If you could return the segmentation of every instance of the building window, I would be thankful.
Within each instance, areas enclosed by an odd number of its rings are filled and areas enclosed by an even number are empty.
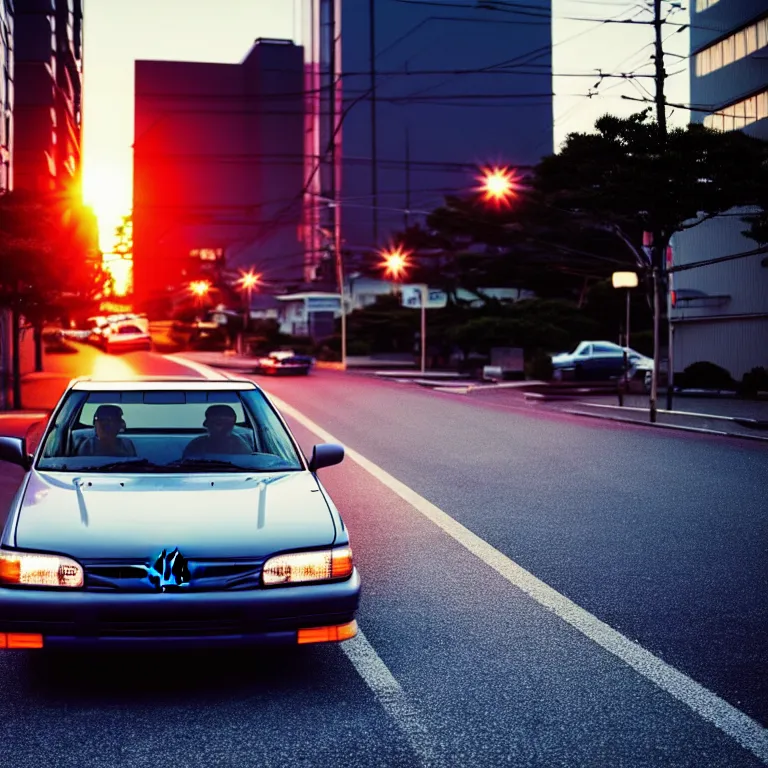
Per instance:
[[[717,4],[720,0],[696,0],[696,12],[700,13]]]
[[[712,114],[708,115],[704,118],[704,125],[709,128],[722,131],[738,130],[764,119],[768,118],[768,90],[725,107]]]
[[[768,45],[768,16],[716,43],[697,54],[695,58],[695,69],[697,77],[702,77],[750,55]]]

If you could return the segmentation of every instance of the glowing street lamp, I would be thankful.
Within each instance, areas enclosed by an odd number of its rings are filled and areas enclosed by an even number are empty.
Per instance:
[[[245,335],[249,328],[250,322],[251,299],[253,289],[260,283],[262,275],[249,270],[248,272],[242,272],[238,282],[245,295],[245,303],[243,321],[243,331],[241,335],[241,353],[245,355]]]
[[[494,166],[481,169],[481,175],[476,178],[481,183],[477,190],[481,195],[483,201],[500,206],[509,206],[512,199],[516,196],[519,183],[519,178],[513,169],[502,166]]]
[[[623,361],[625,376],[624,388],[628,389],[629,379],[629,371],[628,358],[630,338],[630,290],[637,287],[639,282],[637,273],[629,271],[612,272],[612,284],[614,288],[621,289],[626,289],[626,316],[624,332],[624,344]],[[619,392],[619,406],[623,405],[622,391],[620,387]]]
[[[403,248],[399,246],[390,250],[382,252],[382,260],[381,264],[387,276],[397,281],[400,280],[411,266],[411,264],[409,260],[411,253],[402,249]]]
[[[401,246],[382,252],[382,265],[387,275],[398,281],[412,265],[409,259],[412,252],[403,250]],[[420,330],[420,343],[421,373],[425,373],[426,365],[426,307],[428,299],[428,285],[419,285],[420,295],[420,311],[421,315]]]
[[[196,281],[192,281],[189,286],[190,291],[199,298],[201,298],[209,293],[210,289],[210,282],[203,280]]]
[[[189,287],[193,294],[197,296],[201,297],[209,292],[210,286],[207,281],[192,281]]]

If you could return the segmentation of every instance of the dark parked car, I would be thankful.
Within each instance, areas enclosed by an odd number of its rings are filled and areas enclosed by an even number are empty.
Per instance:
[[[582,341],[572,352],[554,355],[552,359],[555,380],[568,380],[592,382],[618,380],[624,375],[624,348],[611,342],[603,341]],[[630,348],[626,348],[631,377],[633,369],[645,368],[649,362],[652,368],[653,361]]]
[[[269,353],[268,355],[258,358],[255,369],[259,373],[276,375],[279,374],[285,374],[308,375],[315,361],[311,356],[298,354],[291,350],[278,350]]]
[[[341,462],[344,448],[333,444],[317,444],[307,461],[285,422],[263,391],[251,381],[183,379],[139,379],[128,382],[75,380],[63,395],[33,456],[28,455],[23,438],[0,437],[0,460],[14,462],[28,470],[0,538],[0,648],[22,649],[88,647],[100,649],[295,644],[342,641],[356,636],[360,585],[345,524],[317,476],[318,469]]]

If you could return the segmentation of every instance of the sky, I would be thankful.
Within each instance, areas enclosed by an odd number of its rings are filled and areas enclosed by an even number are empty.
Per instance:
[[[130,210],[132,191],[133,95],[134,60],[155,59],[239,63],[258,37],[296,39],[300,27],[299,0],[217,0],[213,3],[191,0],[91,0],[85,4],[83,180],[85,202],[93,207],[99,219],[101,246],[106,253],[114,247],[114,228]],[[607,112],[626,116],[645,105],[623,99],[622,95],[639,98],[653,92],[651,79],[603,79],[592,98],[587,95],[600,79],[598,73],[652,73],[652,29],[649,25],[601,23],[601,18],[631,18],[642,11],[643,4],[632,0],[553,0],[553,45],[555,150],[568,133],[592,131],[596,119]],[[665,88],[668,102],[688,102],[687,49],[688,33],[670,25],[664,49],[683,58],[669,56],[665,65],[671,76]],[[688,114],[677,110],[668,117],[671,126],[686,124]],[[671,19],[682,24],[687,21],[687,12],[679,12]],[[595,72],[587,78],[569,76]],[[649,19],[647,12],[637,19]]]

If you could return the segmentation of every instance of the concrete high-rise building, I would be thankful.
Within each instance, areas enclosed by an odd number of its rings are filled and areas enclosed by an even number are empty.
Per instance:
[[[491,3],[442,5],[438,2],[384,2],[380,0],[304,0],[302,40],[307,53],[306,82],[308,112],[305,137],[307,143],[305,238],[308,273],[333,252],[334,217],[341,211],[341,248],[354,259],[385,245],[394,232],[424,219],[423,213],[442,203],[445,194],[466,192],[476,184],[477,167],[494,164],[516,167],[532,166],[553,150],[553,133],[550,0],[533,0],[523,8]],[[340,209],[327,202],[338,195]]]
[[[737,380],[754,367],[768,367],[768,263],[765,254],[754,254],[715,263],[706,263],[721,257],[748,254],[757,249],[757,243],[741,234],[747,228],[742,219],[748,209],[738,209],[706,222],[673,238],[674,266],[686,268],[671,277],[675,305],[669,309],[673,332],[673,365],[676,373],[699,361],[712,362],[728,370]],[[690,74],[692,119],[716,130],[725,131],[739,130],[768,141],[768,0],[694,0],[691,9],[691,69]]]
[[[14,43],[15,62],[14,73],[14,188],[40,190],[70,189],[79,183],[81,149],[83,42],[83,0],[25,0],[15,4]]]
[[[299,240],[302,213],[304,97],[303,50],[290,41],[258,39],[241,64],[158,61],[136,61],[135,73],[134,195],[133,212],[134,286],[136,305],[146,307],[163,302],[206,273],[219,277],[224,269],[231,279],[238,271],[251,269],[263,275],[266,291],[281,292],[301,283],[304,253]]]

